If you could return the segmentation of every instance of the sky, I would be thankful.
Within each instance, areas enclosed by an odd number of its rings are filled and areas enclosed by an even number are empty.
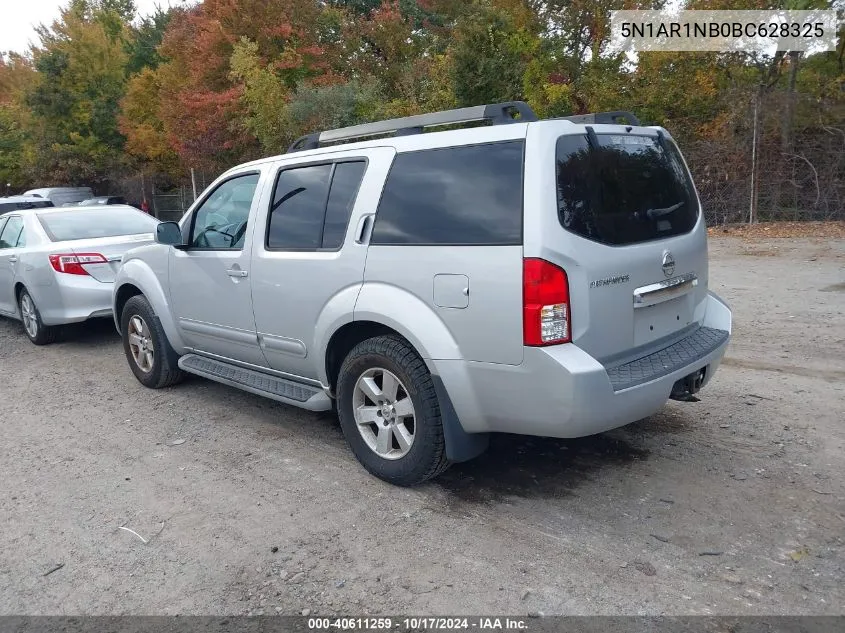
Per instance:
[[[31,43],[36,42],[37,38],[35,27],[40,24],[50,25],[59,15],[60,8],[68,4],[68,0],[2,0],[2,18],[0,18],[0,51],[11,51],[22,53],[27,51]],[[135,4],[140,14],[145,15],[152,13],[157,5],[166,8],[172,4],[176,5],[181,4],[176,0],[135,0]]]

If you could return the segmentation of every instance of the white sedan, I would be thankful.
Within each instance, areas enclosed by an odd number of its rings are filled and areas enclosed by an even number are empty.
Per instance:
[[[152,243],[158,220],[142,211],[126,205],[111,206],[27,209],[0,215],[0,316],[21,320],[26,334],[33,343],[40,345],[54,342],[59,325],[78,322],[97,317],[112,316],[111,299],[114,276],[124,253],[132,248]]]

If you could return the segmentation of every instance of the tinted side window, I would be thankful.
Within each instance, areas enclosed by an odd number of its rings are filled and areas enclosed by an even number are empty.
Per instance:
[[[495,245],[522,244],[523,141],[510,141],[471,146],[426,150],[401,154],[396,157],[386,183],[376,217],[371,244],[457,245]]]
[[[336,164],[332,178],[331,187],[326,210],[322,242],[322,248],[335,249],[342,245],[346,232],[349,220],[366,167],[366,162],[348,162]]]
[[[557,142],[556,170],[559,220],[564,228],[585,238],[611,245],[623,245],[663,238],[689,232],[697,221],[699,208],[692,182],[675,145],[667,138],[661,143],[656,137],[637,135],[597,134],[592,147],[586,135],[569,135],[560,137]]]
[[[324,164],[288,169],[279,173],[270,212],[267,241],[267,247],[273,249],[315,249],[320,247],[321,243],[324,212],[328,193],[332,164]]]
[[[204,201],[194,215],[190,245],[197,248],[228,249],[241,249],[244,242],[250,209],[259,178],[259,174],[248,174],[225,181]]]
[[[11,216],[0,234],[0,248],[12,248],[17,246],[23,227],[23,219],[19,216]]]

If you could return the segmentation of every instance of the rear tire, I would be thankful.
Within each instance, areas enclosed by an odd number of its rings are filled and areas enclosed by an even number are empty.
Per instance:
[[[438,400],[430,373],[422,359],[405,340],[397,336],[389,335],[368,339],[355,346],[344,360],[339,373],[337,394],[338,412],[342,430],[355,456],[370,473],[390,483],[401,486],[414,486],[440,475],[450,464],[445,453],[445,442]]]
[[[48,326],[44,325],[37,307],[34,301],[25,287],[19,292],[18,303],[19,310],[25,333],[31,342],[39,346],[53,343],[57,339],[58,328],[54,326]]]
[[[177,366],[178,358],[171,346],[161,325],[147,299],[142,295],[137,295],[130,298],[125,304],[121,317],[121,328],[124,351],[131,369],[140,383],[149,388],[158,389],[174,385],[182,381],[186,374]]]

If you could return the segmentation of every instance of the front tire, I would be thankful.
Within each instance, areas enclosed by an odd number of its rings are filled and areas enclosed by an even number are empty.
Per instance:
[[[338,412],[342,430],[356,457],[371,474],[395,485],[414,486],[439,475],[450,465],[445,452],[445,443],[439,405],[431,375],[422,359],[405,340],[397,336],[380,336],[363,341],[353,348],[342,364],[338,379]]]
[[[158,389],[176,384],[184,379],[184,372],[178,367],[176,354],[172,350],[161,325],[147,299],[142,295],[136,295],[126,302],[121,317],[121,328],[124,350],[131,369],[140,383],[149,388]]]
[[[57,339],[58,327],[44,325],[39,312],[35,303],[28,291],[24,288],[20,292],[18,299],[18,306],[25,333],[31,342],[37,345],[46,345],[52,343]]]

